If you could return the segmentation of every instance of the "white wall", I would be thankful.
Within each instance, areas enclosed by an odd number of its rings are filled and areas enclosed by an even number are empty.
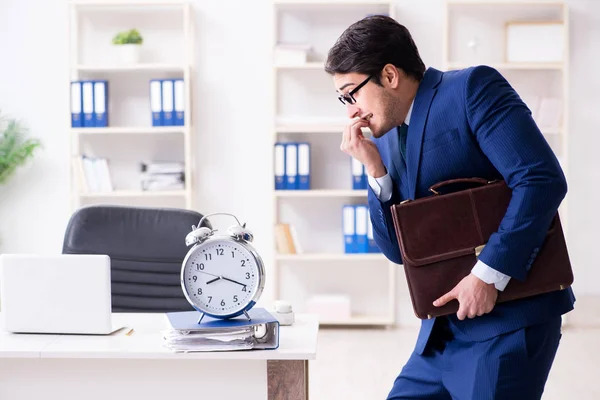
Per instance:
[[[270,50],[272,39],[272,9],[270,1],[193,1],[196,14],[197,37],[194,121],[198,137],[196,186],[198,193],[197,209],[203,213],[226,210],[246,221],[254,229],[258,250],[264,249],[266,265],[270,264],[271,228],[273,220],[270,169],[271,165],[272,89]],[[0,252],[60,253],[63,232],[69,216],[69,144],[67,134],[69,121],[64,108],[68,103],[67,80],[67,8],[64,1],[52,2],[37,0],[5,0],[0,3],[0,12],[3,22],[0,28],[0,111],[25,120],[33,135],[41,138],[45,146],[30,166],[19,171],[9,184],[0,188]],[[594,206],[600,203],[600,158],[595,155],[599,142],[597,132],[600,121],[597,94],[600,90],[600,53],[597,44],[600,40],[600,3],[594,0],[571,0],[571,52],[570,135],[570,231],[569,242],[576,279],[576,293],[600,294],[600,273],[591,250],[597,245],[596,227],[600,224],[600,210]],[[397,17],[411,30],[426,65],[440,68],[442,59],[443,0],[404,1],[398,1]],[[401,322],[415,323],[406,298],[403,271],[399,276],[403,304],[398,311]],[[225,176],[236,176],[235,180],[224,180]]]

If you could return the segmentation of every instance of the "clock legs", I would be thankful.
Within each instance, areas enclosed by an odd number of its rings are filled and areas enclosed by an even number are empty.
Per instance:
[[[200,324],[205,315],[205,313],[199,312],[200,314],[200,316],[198,320],[197,324]],[[249,321],[251,321],[252,320],[250,316],[249,315],[245,309],[243,312],[243,313],[248,320]]]

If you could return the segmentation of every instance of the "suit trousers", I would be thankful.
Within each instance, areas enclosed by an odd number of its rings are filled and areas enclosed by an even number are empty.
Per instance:
[[[425,352],[421,355],[414,352],[395,381],[392,389],[388,396],[388,400],[412,399],[467,400],[529,400],[540,399],[561,338],[561,317],[556,317],[549,321],[497,336],[485,341],[472,341],[458,340],[453,336],[457,329],[446,317],[438,317],[436,321]]]

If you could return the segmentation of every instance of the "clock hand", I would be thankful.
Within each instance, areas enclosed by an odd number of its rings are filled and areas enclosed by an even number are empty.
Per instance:
[[[244,287],[246,286],[246,285],[237,281],[230,279],[226,277],[222,277],[222,279],[238,284]]]
[[[217,275],[202,271],[198,270],[194,272],[197,272],[209,275],[216,277],[221,278],[221,276]]]
[[[207,284],[207,285],[212,283],[221,279],[221,277],[216,277],[218,278],[215,278],[205,283]]]

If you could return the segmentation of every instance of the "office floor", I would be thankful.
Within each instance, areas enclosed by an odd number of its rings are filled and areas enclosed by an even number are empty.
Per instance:
[[[310,362],[310,400],[367,400],[385,399],[395,378],[412,351],[418,331],[417,329],[376,329],[370,330],[348,329],[321,329],[316,360]],[[584,400],[600,400],[600,387],[597,383],[600,376],[600,328],[577,329],[568,327],[563,330],[563,337],[543,395],[543,400],[573,399]]]

